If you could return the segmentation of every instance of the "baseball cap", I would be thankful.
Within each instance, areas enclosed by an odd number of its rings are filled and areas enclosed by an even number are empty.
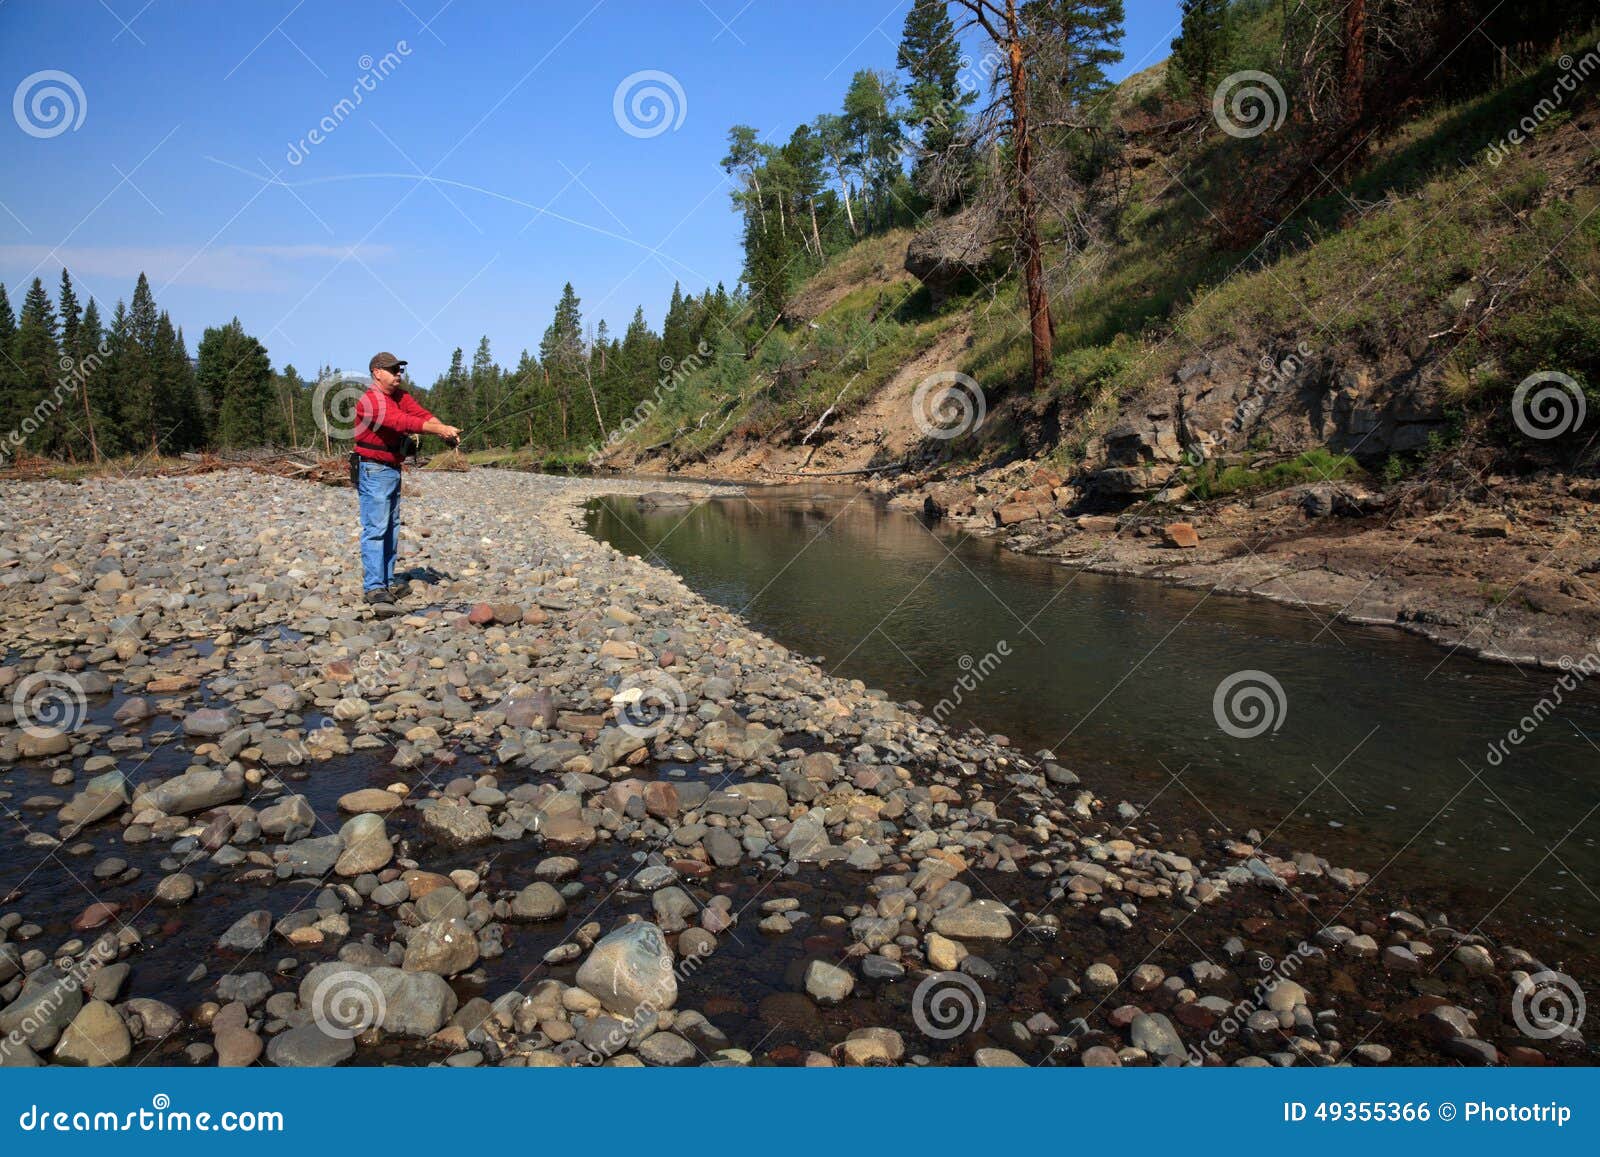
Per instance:
[[[381,368],[393,371],[398,371],[404,368],[408,363],[389,352],[381,352],[374,355],[369,362],[369,370]]]

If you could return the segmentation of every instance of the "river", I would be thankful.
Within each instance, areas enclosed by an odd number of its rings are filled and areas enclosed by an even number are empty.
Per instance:
[[[1131,801],[1168,828],[1255,830],[1271,841],[1373,873],[1375,888],[1415,906],[1439,905],[1461,925],[1527,938],[1587,957],[1600,916],[1600,694],[1557,687],[1558,672],[1493,665],[1463,658],[1395,630],[1334,622],[1324,613],[1153,582],[1093,575],[1027,556],[896,510],[853,488],[815,485],[770,488],[693,507],[644,511],[629,497],[592,503],[588,529],[620,550],[666,564],[706,598],[743,612],[753,626],[831,671],[919,704],[951,727],[975,726],[1006,735],[1023,751],[1049,749],[1111,802]]]

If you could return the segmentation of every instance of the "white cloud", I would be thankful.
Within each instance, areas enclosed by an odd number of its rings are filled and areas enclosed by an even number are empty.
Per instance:
[[[285,291],[304,284],[311,270],[295,268],[299,265],[313,265],[319,278],[329,265],[348,255],[368,261],[388,255],[392,247],[379,245],[342,246],[317,244],[204,246],[196,245],[130,246],[70,246],[53,249],[45,245],[0,244],[0,282],[39,276],[52,283],[63,266],[77,276],[113,278],[129,282],[127,293],[141,271],[157,289],[170,284],[233,291]]]

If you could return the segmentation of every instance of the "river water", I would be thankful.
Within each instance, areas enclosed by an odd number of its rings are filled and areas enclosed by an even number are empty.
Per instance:
[[[1600,693],[1557,688],[1558,672],[1497,666],[1467,659],[1395,630],[1334,623],[1326,615],[1265,602],[1079,572],[887,508],[853,487],[814,486],[770,488],[685,509],[641,510],[632,498],[608,499],[589,508],[590,532],[619,549],[669,566],[705,597],[742,612],[753,626],[834,673],[913,701],[949,725],[1001,733],[1026,752],[1047,748],[1109,801],[1132,800],[1169,828],[1258,830],[1278,852],[1288,846],[1375,874],[1375,888],[1417,907],[1442,906],[1456,923],[1590,957],[1600,912]]]

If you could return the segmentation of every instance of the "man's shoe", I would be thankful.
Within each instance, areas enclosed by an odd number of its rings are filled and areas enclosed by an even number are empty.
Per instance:
[[[387,589],[389,593],[394,600],[398,600],[408,597],[412,592],[412,588],[410,583],[404,580],[397,580],[389,585]]]
[[[369,604],[389,604],[393,602],[393,598],[388,588],[379,587],[366,590],[363,596],[365,602]]]

